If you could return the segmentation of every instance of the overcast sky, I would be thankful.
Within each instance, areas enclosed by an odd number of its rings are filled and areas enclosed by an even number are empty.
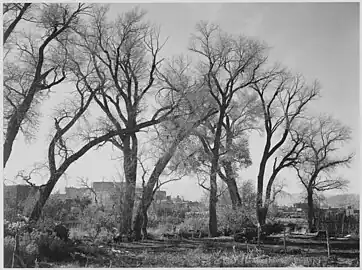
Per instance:
[[[262,3],[254,4],[242,3],[220,4],[190,4],[141,4],[140,7],[148,12],[146,17],[150,22],[161,26],[162,38],[169,38],[162,55],[169,57],[182,53],[187,53],[190,35],[195,32],[195,24],[201,20],[206,20],[220,25],[223,30],[233,34],[242,34],[264,40],[271,48],[269,61],[277,61],[296,72],[302,73],[308,81],[319,80],[322,86],[322,98],[309,107],[313,113],[328,113],[353,129],[353,140],[341,150],[341,155],[353,151],[357,154],[350,168],[342,169],[338,172],[350,181],[349,192],[359,192],[359,81],[359,3]],[[5,178],[12,180],[20,169],[31,169],[33,163],[44,161],[46,156],[48,136],[51,129],[50,113],[57,102],[62,99],[62,92],[57,88],[55,94],[42,106],[41,110],[44,116],[38,132],[38,140],[30,144],[25,144],[23,136],[18,136],[5,171]],[[77,176],[87,177],[92,181],[111,180],[121,166],[120,162],[111,159],[118,155],[107,147],[97,151],[91,151],[70,167],[67,173],[67,179],[57,184],[56,188],[62,190],[67,186],[77,185]],[[178,194],[186,199],[199,199],[202,193],[194,178],[187,178],[164,187],[166,191],[174,196]],[[250,142],[253,165],[242,173],[242,179],[256,179],[258,166],[263,145],[263,138],[253,135]],[[292,171],[284,171],[279,178],[285,179],[286,191],[293,193],[303,191]],[[110,17],[113,17],[132,8],[134,4],[111,4]],[[42,183],[38,178],[37,183]]]

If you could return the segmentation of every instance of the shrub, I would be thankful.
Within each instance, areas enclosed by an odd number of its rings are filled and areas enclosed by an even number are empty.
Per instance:
[[[218,227],[220,231],[229,231],[236,232],[240,231],[244,228],[249,227],[255,227],[256,221],[255,211],[251,212],[241,207],[234,209],[229,205],[225,206],[218,207],[217,211]]]
[[[173,225],[177,225],[181,223],[182,221],[183,220],[179,217],[172,216],[168,216],[167,218],[166,216],[166,223],[172,224]]]
[[[208,230],[208,219],[205,217],[188,217],[190,218],[186,218],[184,222],[180,225],[180,227],[185,229],[186,230],[202,231],[207,232]]]
[[[40,260],[49,259],[47,260],[54,261],[62,261],[70,258],[70,246],[64,241],[57,237],[53,235],[43,234],[42,233],[38,239],[37,239],[36,243],[38,247],[38,253]]]
[[[14,264],[15,267],[34,267],[36,258],[43,260],[61,261],[70,257],[70,246],[54,235],[50,235],[41,231],[45,231],[50,227],[44,227],[44,224],[41,224],[41,227],[36,226],[27,222],[26,218],[19,216],[17,221],[15,222],[4,221],[4,266],[7,267],[11,267],[13,263],[13,255],[15,250],[16,238],[17,236],[18,242]],[[32,228],[32,230],[28,229]]]
[[[268,223],[264,225],[262,229],[265,234],[268,235],[274,234],[278,234],[284,231],[285,226],[282,224],[278,222],[274,223]]]

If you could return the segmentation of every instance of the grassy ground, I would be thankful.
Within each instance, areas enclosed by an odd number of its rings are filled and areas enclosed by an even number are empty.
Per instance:
[[[299,267],[355,267],[359,266],[359,250],[332,250],[331,256],[328,258],[324,247],[314,247],[307,250],[296,246],[287,246],[287,253],[284,253],[284,248],[280,245],[276,245],[266,244],[259,249],[254,245],[246,245],[241,243],[237,243],[226,239],[220,242],[212,241],[210,239],[194,240],[150,240],[133,243],[123,243],[119,245],[101,245],[99,246],[85,245],[83,254],[74,259],[72,263],[63,263],[44,266],[49,267],[162,267]],[[40,264],[39,267],[45,267]]]

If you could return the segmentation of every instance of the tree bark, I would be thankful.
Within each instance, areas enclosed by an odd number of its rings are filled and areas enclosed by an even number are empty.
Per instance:
[[[218,163],[218,158],[214,156],[212,160],[211,170],[210,175],[210,187],[209,208],[209,236],[212,237],[216,237],[217,235],[217,216],[216,212],[217,196],[217,180],[216,176]]]
[[[240,206],[242,205],[241,197],[240,196],[236,182],[234,175],[233,168],[232,170],[232,165],[230,161],[226,161],[222,163],[225,171],[226,177],[225,182],[227,185],[231,200],[232,204],[232,208],[235,209]]]
[[[313,196],[313,191],[312,189],[308,189],[307,201],[308,203],[308,231],[311,232],[313,231],[314,227],[314,213]]]
[[[232,208],[235,209],[242,204],[240,194],[239,194],[236,182],[235,175],[232,165],[232,162],[229,160],[227,160],[222,162],[222,166],[224,167],[226,179],[224,179],[228,187],[228,189],[232,203]],[[234,135],[233,134],[228,116],[226,116],[226,123],[224,127],[225,127],[226,135],[226,151],[230,151],[231,147],[232,149],[232,144]]]
[[[123,153],[124,157],[124,164],[123,164],[125,175],[125,190],[120,192],[125,192],[121,206],[121,218],[119,226],[119,232],[122,234],[127,234],[131,231],[133,212],[135,200],[136,181],[137,175],[137,163],[138,143],[137,138],[135,134],[131,135],[127,135],[122,138],[124,149]]]
[[[209,209],[209,237],[217,237],[217,216],[216,212],[217,196],[217,177],[218,169],[220,144],[223,120],[225,115],[225,109],[221,107],[214,140],[214,145],[212,151],[211,169],[210,174],[210,186]]]
[[[53,174],[49,179],[46,185],[43,186],[39,188],[39,197],[32,211],[30,216],[30,220],[36,222],[38,221],[41,215],[42,210],[51,193],[61,174]]]
[[[147,239],[148,235],[147,231],[148,221],[148,216],[147,212],[148,206],[147,208],[144,212],[143,215],[142,230],[143,239]]]
[[[266,188],[266,192],[264,201],[264,205],[263,209],[264,213],[260,216],[260,224],[263,225],[266,223],[266,219],[269,207],[271,203],[272,203],[271,198],[272,187],[275,179],[279,170],[275,171],[274,170],[269,180]]]
[[[263,225],[265,221],[264,214],[265,211],[263,207],[263,184],[265,169],[267,160],[263,155],[262,161],[261,161],[259,170],[257,186],[257,196],[256,209],[257,219],[260,225]]]

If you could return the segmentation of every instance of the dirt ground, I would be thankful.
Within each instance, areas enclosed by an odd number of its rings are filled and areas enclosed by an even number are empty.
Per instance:
[[[231,266],[264,267],[271,266],[289,266],[296,262],[300,262],[312,266],[344,267],[359,266],[359,241],[331,241],[330,246],[330,257],[327,259],[327,252],[325,240],[296,239],[289,239],[286,243],[286,254],[284,249],[284,245],[281,239],[270,239],[264,242],[259,250],[255,244],[240,243],[233,241],[231,237],[211,239],[206,238],[200,239],[180,239],[146,240],[138,242],[123,243],[107,245],[107,244],[94,246],[94,252],[88,248],[86,256],[78,251],[74,260],[80,263],[77,265],[60,265],[51,267],[146,267],[210,267],[210,262],[203,262],[211,259],[216,254],[223,253],[226,259],[237,254],[248,254],[249,258],[247,262],[236,264],[231,264]],[[292,263],[284,263],[289,260]],[[212,264],[211,266],[222,266]]]

